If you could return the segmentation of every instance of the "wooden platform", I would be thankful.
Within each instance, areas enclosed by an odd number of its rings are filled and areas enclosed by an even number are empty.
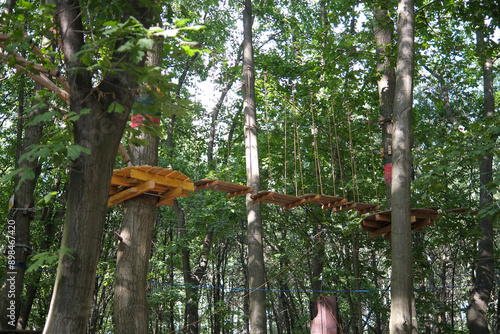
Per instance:
[[[348,210],[353,210],[357,211],[357,214],[360,215],[368,213],[375,211],[380,210],[380,206],[379,205],[364,203],[350,202],[334,208],[331,211],[336,212]]]
[[[108,207],[121,203],[129,199],[145,194],[153,195],[158,197],[157,206],[166,205],[172,205],[175,198],[180,196],[185,197],[189,197],[189,191],[194,191],[194,186],[189,177],[180,172],[165,168],[148,166],[127,167],[119,170],[114,170],[111,182],[108,201]]]
[[[282,206],[285,211],[289,209],[307,204],[314,204],[322,206],[323,210],[324,209],[341,206],[348,201],[344,198],[334,196],[315,194],[307,194],[299,197],[295,196],[282,194],[270,191],[263,191],[252,195],[253,204],[260,202],[264,202],[268,203]]]
[[[370,215],[364,218],[361,223],[361,229],[370,232],[370,238],[374,238],[385,234],[384,238],[388,239],[388,235],[391,231],[391,211],[385,211]],[[437,211],[432,209],[420,209],[416,208],[411,210],[411,229],[414,231],[421,231],[424,226],[434,226],[434,221],[439,219],[439,215]]]
[[[271,191],[261,191],[251,196],[253,204],[260,202],[264,202],[268,203],[282,206],[284,210],[286,210],[302,204],[298,204],[294,205],[293,204],[300,202],[301,198],[289,195],[282,194]]]
[[[194,186],[196,191],[205,189],[209,189],[217,191],[226,192],[228,198],[230,198],[254,192],[252,188],[247,186],[232,183],[218,180],[210,179],[203,179],[198,181],[194,182]]]
[[[340,197],[326,195],[314,194],[307,194],[300,197],[304,202],[303,204],[314,204],[319,205],[324,209],[335,208],[340,206],[346,203],[347,199]]]

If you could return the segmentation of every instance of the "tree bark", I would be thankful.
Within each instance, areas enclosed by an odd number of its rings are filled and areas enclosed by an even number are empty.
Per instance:
[[[381,124],[383,152],[383,162],[386,169],[392,168],[392,123],[395,88],[395,73],[394,66],[391,64],[390,57],[393,56],[390,46],[394,43],[394,24],[388,13],[387,8],[381,7],[374,7],[374,35],[377,48],[378,61],[377,67],[380,77],[378,81],[379,107],[382,120]],[[392,181],[388,174],[386,180],[386,206],[389,211],[391,207],[391,187]],[[385,173],[389,173],[388,169]]]
[[[478,259],[476,271],[476,279],[475,284],[470,294],[469,303],[469,307],[467,311],[467,325],[471,334],[478,334],[489,333],[488,324],[488,305],[494,281],[494,237],[492,217],[486,214],[480,219],[481,236],[477,244],[478,250]],[[484,101],[484,110],[486,119],[494,116],[494,97],[493,74],[493,60],[485,54],[484,35],[480,27],[476,33],[479,58],[483,69]],[[480,190],[479,209],[485,208],[492,204],[493,200],[493,196],[489,189],[489,185],[493,180],[493,156],[491,152],[487,152],[482,158],[480,165]],[[495,141],[496,137],[490,140]]]
[[[17,189],[14,193],[14,205],[11,211],[11,216],[9,222],[9,236],[7,248],[7,252],[10,256],[12,252],[14,256],[12,264],[8,263],[7,271],[4,277],[4,282],[2,287],[0,305],[0,329],[12,329],[16,328],[21,302],[21,297],[26,267],[27,258],[32,250],[29,243],[30,231],[30,223],[33,218],[35,213],[34,200],[34,192],[39,172],[35,171],[38,169],[38,159],[30,160],[25,159],[21,162],[16,162],[18,168],[25,168],[34,175],[30,178],[26,178],[21,182],[22,173],[18,174],[15,179],[15,183]],[[29,147],[33,144],[39,144],[43,130],[43,122],[26,126],[22,142],[22,148],[20,152],[20,156],[29,151]],[[47,111],[43,108],[36,108],[30,114],[25,116],[29,120]],[[23,106],[20,106],[20,111],[22,111]],[[40,89],[39,85],[35,85]]]
[[[156,209],[157,198],[145,195],[133,198],[125,202],[120,235],[122,239],[118,245],[116,268],[115,295],[114,301],[115,309],[115,330],[117,334],[126,333],[147,333],[149,321],[147,298],[147,278],[153,233],[156,216]],[[131,161],[134,165],[145,165],[158,166],[158,148],[159,140],[158,136],[141,133],[138,139],[145,139],[149,142],[143,146],[130,145],[129,150]],[[148,52],[147,65],[152,66],[161,66],[162,59],[161,52],[163,43],[156,40],[153,51]]]
[[[54,226],[57,221],[61,221],[64,217],[64,211],[62,210],[55,211],[54,209],[45,208],[42,217],[42,221],[45,226],[44,231],[43,238],[39,248],[40,252],[49,250],[54,238],[56,232]],[[41,272],[34,273],[30,283],[27,287],[24,299],[17,322],[17,329],[25,329],[28,322],[28,320],[36,294],[38,291],[39,282],[41,277]],[[66,193],[64,190],[58,200],[60,206],[64,208],[66,204]],[[61,176],[59,174],[54,183],[53,191],[59,191]]]
[[[414,68],[414,29],[415,21],[413,0],[400,0],[398,7],[398,51],[396,84],[393,121],[394,122],[392,144],[393,155],[392,170],[392,221],[391,244],[392,267],[391,286],[391,300],[390,333],[395,334],[403,333],[408,334],[417,333],[416,315],[414,306],[412,244],[411,227],[411,194],[410,196],[413,136],[412,121],[413,86]]]
[[[252,36],[252,26],[253,22],[252,11],[252,4],[251,0],[244,0],[243,19],[244,28],[243,55],[242,94],[243,100],[246,161],[247,186],[253,188],[255,192],[259,191],[260,178],[259,167],[257,125],[255,91],[255,77],[254,60]],[[247,232],[248,242],[248,272],[249,288],[251,293],[249,297],[249,316],[251,327],[251,334],[266,334],[266,292],[257,289],[263,289],[265,281],[265,271],[263,250],[262,227],[261,207],[260,203],[252,204],[252,200],[249,193],[246,197],[247,220],[248,228]]]
[[[67,208],[61,247],[65,249],[71,249],[70,253],[61,252],[49,312],[43,333],[68,333],[77,334],[86,332],[90,309],[95,277],[107,208],[107,201],[112,172],[120,141],[134,101],[138,84],[132,75],[126,71],[107,75],[97,87],[92,88],[92,75],[81,61],[79,52],[85,47],[84,32],[79,3],[74,0],[61,0],[56,8],[59,14],[62,48],[67,67],[70,90],[70,110],[79,115],[79,119],[73,122],[74,143],[89,150],[90,154],[83,153],[73,161],[69,176]],[[128,10],[134,10],[134,16],[140,20],[147,20],[148,9],[141,8],[134,1],[124,13],[119,13],[124,20],[131,15]],[[114,102],[120,104],[125,109],[120,113],[107,111]],[[128,61],[128,54],[116,52],[113,61]],[[90,113],[82,114],[83,109],[89,109]],[[123,42],[119,40],[117,47]]]

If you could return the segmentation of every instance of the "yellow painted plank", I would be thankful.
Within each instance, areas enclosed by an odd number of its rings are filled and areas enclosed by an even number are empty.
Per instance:
[[[187,190],[194,191],[194,186],[192,182],[187,181],[183,181],[162,176],[148,173],[138,170],[131,169],[130,172],[129,177],[134,178],[145,181],[149,180],[153,180],[161,185],[175,187],[180,187]]]
[[[151,180],[143,183],[135,187],[129,188],[118,193],[108,198],[108,207],[118,204],[125,201],[129,199],[140,195],[154,188],[155,186],[155,180]]]
[[[114,175],[113,175],[111,179],[111,185],[114,186],[123,186],[128,187],[133,186],[133,185],[138,183],[138,180],[135,180],[124,176]]]

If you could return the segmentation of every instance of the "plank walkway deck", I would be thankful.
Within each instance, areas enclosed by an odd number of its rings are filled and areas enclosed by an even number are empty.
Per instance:
[[[173,200],[178,196],[188,197],[190,191],[194,191],[194,185],[190,178],[180,172],[165,168],[150,166],[133,166],[113,171],[108,201],[108,207],[122,203],[127,200],[145,194],[150,194],[158,197],[157,207],[163,205],[173,205]]]

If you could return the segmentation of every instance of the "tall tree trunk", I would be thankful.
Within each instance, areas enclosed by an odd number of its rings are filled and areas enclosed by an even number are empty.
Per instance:
[[[252,11],[252,4],[251,0],[245,0],[243,12],[244,37],[243,46],[243,61],[242,90],[244,114],[244,125],[246,160],[247,186],[253,188],[255,192],[259,191],[260,179],[259,166],[257,126],[255,91],[255,77],[254,60],[252,36],[252,26],[253,22]],[[249,193],[246,197],[247,220],[248,228],[247,232],[248,242],[248,272],[249,288],[251,293],[249,297],[249,316],[251,327],[251,334],[266,334],[266,292],[254,290],[264,288],[265,278],[265,268],[264,264],[262,226],[261,207],[260,203],[252,204],[252,200]]]
[[[190,252],[188,247],[184,245],[181,249],[181,257],[184,279],[186,285],[185,324],[187,333],[196,334],[199,332],[199,288],[195,286],[200,284],[205,275],[208,264],[208,257],[212,243],[213,233],[209,227],[205,236],[202,253],[201,253],[198,265],[194,273],[192,273]],[[177,217],[178,225],[181,237],[185,236],[187,229],[185,222],[185,217],[184,212],[175,198],[173,208]],[[180,93],[189,69],[196,59],[199,53],[195,53],[192,57],[188,58],[185,68],[179,80],[176,94],[176,98],[180,98]],[[169,124],[167,137],[167,146],[170,150],[169,154],[173,154],[174,146],[173,133],[175,122],[175,117],[172,117]],[[208,163],[212,162],[209,159]]]
[[[321,291],[323,282],[322,279],[323,271],[324,267],[325,251],[324,243],[322,242],[317,244],[313,251],[313,255],[311,259],[311,290],[313,290],[309,302],[310,316],[310,320],[312,320],[316,317],[318,312],[317,303],[317,299],[321,293],[313,291]],[[321,231],[321,225],[320,228]]]
[[[411,227],[411,198],[410,194],[413,138],[412,119],[413,86],[414,68],[414,31],[415,21],[413,0],[400,0],[398,7],[398,51],[396,85],[394,107],[394,119],[392,147],[393,152],[392,173],[392,221],[391,244],[392,267],[391,284],[391,300],[390,333],[395,334],[403,333],[408,334],[417,333],[416,313],[414,307],[412,244]]]
[[[133,76],[125,71],[107,75],[97,87],[92,88],[92,75],[82,62],[80,53],[85,47],[81,10],[79,4],[73,0],[61,0],[57,7],[61,30],[62,48],[67,67],[70,90],[70,110],[80,116],[73,124],[74,143],[87,149],[91,154],[82,153],[72,164],[69,177],[67,206],[61,248],[70,252],[62,252],[59,258],[57,273],[48,316],[43,333],[68,333],[77,334],[86,332],[90,311],[96,268],[98,262],[107,208],[107,201],[113,167],[122,135],[136,95],[137,83]],[[146,20],[149,14],[148,9],[138,7],[136,3],[131,3],[127,10],[120,14],[124,20],[131,15],[128,10],[134,10],[133,15],[139,20]],[[128,61],[130,55],[116,52],[113,61]],[[114,102],[120,104],[124,110],[120,113],[107,111]],[[82,114],[84,108],[91,112]],[[123,42],[119,41],[117,47]]]
[[[14,205],[11,211],[11,216],[8,223],[8,228],[9,236],[7,248],[8,262],[1,293],[0,306],[0,329],[12,329],[16,328],[19,312],[21,305],[21,296],[23,289],[23,285],[27,259],[28,255],[31,254],[31,247],[29,243],[30,229],[30,223],[34,216],[35,211],[34,204],[34,191],[38,176],[38,159],[30,160],[26,159],[21,162],[16,162],[17,168],[24,168],[28,169],[24,173],[32,173],[32,176],[24,179],[21,183],[22,173],[18,174],[15,179],[16,189],[14,193]],[[29,151],[30,146],[39,143],[42,136],[43,128],[43,122],[26,126],[22,142],[22,148],[20,152],[20,156]],[[28,115],[26,115],[26,119],[30,120],[39,115],[47,111],[45,108],[36,108]],[[18,119],[18,131],[23,128],[22,123],[24,116]],[[21,104],[19,112],[22,112],[23,107]],[[37,83],[37,89],[41,89]]]
[[[54,238],[56,231],[54,227],[57,221],[61,221],[64,217],[64,210],[57,210],[45,208],[41,219],[45,227],[42,241],[40,244],[39,251],[42,252],[49,250]],[[39,284],[42,272],[36,272],[31,279],[30,283],[27,287],[24,299],[17,322],[17,329],[25,329],[28,322],[28,320],[36,294],[38,291]],[[65,208],[66,204],[66,193],[63,189],[62,196],[59,197],[58,202],[61,208]],[[61,180],[61,175],[58,175],[54,183],[53,191],[59,191]]]
[[[156,197],[146,195],[133,198],[125,202],[120,234],[122,239],[118,245],[116,268],[115,295],[114,301],[115,311],[115,329],[117,334],[128,333],[147,333],[149,321],[147,299],[147,277],[153,232],[156,216]],[[147,145],[141,146],[130,145],[129,150],[131,161],[134,165],[158,165],[158,148],[159,138],[155,135],[141,133],[138,138],[148,140]],[[161,52],[163,45],[162,41],[156,41],[153,50],[148,53],[147,65],[152,66],[161,66],[162,59]]]
[[[215,142],[216,132],[216,126],[219,112],[223,104],[225,98],[227,94],[231,88],[234,82],[234,77],[232,77],[227,83],[221,94],[217,103],[212,111],[212,119],[211,123],[209,136],[208,140],[207,155],[207,159],[210,168],[210,162],[213,161],[213,155]]]
[[[480,221],[481,236],[477,244],[478,250],[478,259],[476,271],[476,279],[475,284],[470,294],[469,305],[467,312],[467,323],[470,333],[475,334],[489,333],[488,324],[488,305],[494,280],[494,252],[493,240],[494,238],[492,216],[484,215]],[[484,35],[480,27],[476,34],[479,57],[483,70],[484,100],[484,107],[485,117],[490,118],[494,116],[494,97],[493,74],[493,60],[485,54]],[[489,189],[489,185],[493,180],[493,157],[491,152],[487,152],[482,158],[480,165],[480,193],[479,208],[482,209],[492,204],[493,200],[493,196]],[[496,137],[490,140],[495,141]]]
[[[384,167],[386,171],[386,204],[388,211],[391,207],[391,187],[392,181],[390,175],[392,164],[392,123],[395,88],[395,71],[390,59],[391,55],[388,46],[394,43],[393,30],[394,32],[394,24],[389,16],[385,3],[383,7],[374,7],[374,33],[378,57],[377,70],[381,76],[378,81],[379,106],[381,118],[382,141],[383,149]]]

